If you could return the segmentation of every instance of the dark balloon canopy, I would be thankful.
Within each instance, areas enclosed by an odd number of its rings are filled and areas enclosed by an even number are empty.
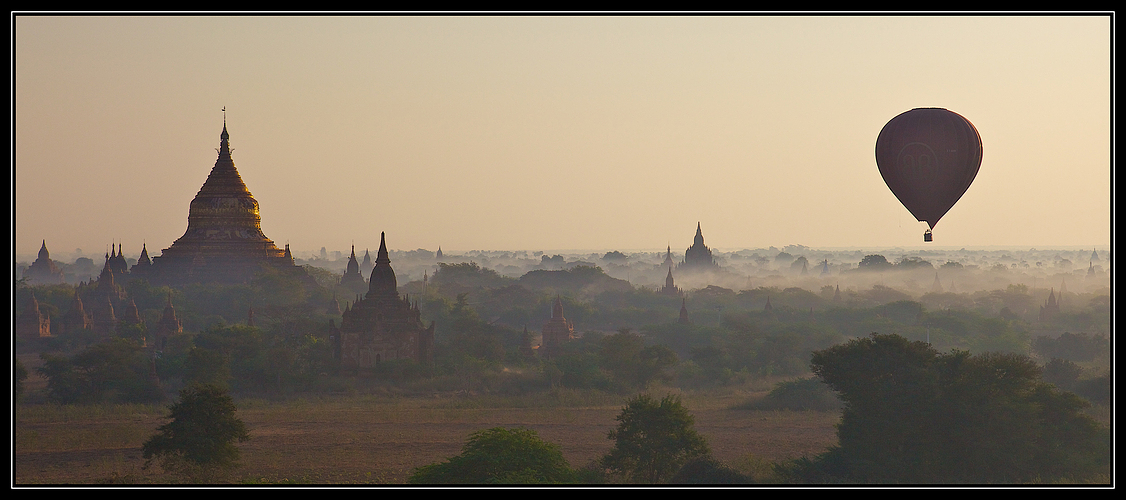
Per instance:
[[[942,108],[916,108],[894,117],[881,130],[875,145],[875,157],[880,172],[888,187],[917,220],[927,222],[932,229],[966,191],[976,176],[982,160],[982,148],[980,136],[973,124],[960,115]],[[928,229],[925,241],[930,241]]]

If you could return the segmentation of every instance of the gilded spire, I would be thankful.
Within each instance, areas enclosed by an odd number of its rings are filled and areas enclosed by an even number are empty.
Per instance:
[[[221,141],[219,151],[219,159],[230,161],[231,159],[231,151],[229,145],[229,134],[226,127],[225,112],[225,105],[223,108],[223,129],[220,136]]]

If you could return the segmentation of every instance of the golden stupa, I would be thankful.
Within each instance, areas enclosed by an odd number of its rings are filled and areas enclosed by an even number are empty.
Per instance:
[[[228,132],[224,120],[217,160],[209,175],[190,205],[187,231],[159,256],[153,259],[150,281],[163,284],[179,284],[195,282],[246,283],[265,266],[294,268],[294,262],[288,248],[281,250],[262,233],[260,222],[259,205],[245,185],[232,160]]]

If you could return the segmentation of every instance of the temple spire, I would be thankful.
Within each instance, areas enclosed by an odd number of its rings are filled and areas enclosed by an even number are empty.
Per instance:
[[[381,231],[381,239],[380,246],[377,252],[376,264],[383,263],[389,264],[390,262],[387,249],[385,242],[385,233]]]
[[[385,241],[385,233],[381,232],[381,240],[374,267],[370,275],[367,297],[383,296],[394,297],[398,297],[397,286],[397,282],[394,271],[390,265],[390,261]]]
[[[223,129],[220,136],[221,140],[219,151],[219,160],[225,160],[229,161],[232,160],[231,156],[231,152],[229,144],[229,133],[228,133],[225,121],[225,107],[224,110],[224,120]]]

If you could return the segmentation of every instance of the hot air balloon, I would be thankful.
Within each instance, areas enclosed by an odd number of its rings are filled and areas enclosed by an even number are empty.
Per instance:
[[[928,222],[929,228],[924,234],[924,241],[932,241],[931,230],[967,190],[978,172],[982,158],[981,138],[972,123],[957,113],[941,108],[916,108],[900,114],[889,121],[880,132],[875,145],[875,158],[883,179],[892,192],[917,220]]]

